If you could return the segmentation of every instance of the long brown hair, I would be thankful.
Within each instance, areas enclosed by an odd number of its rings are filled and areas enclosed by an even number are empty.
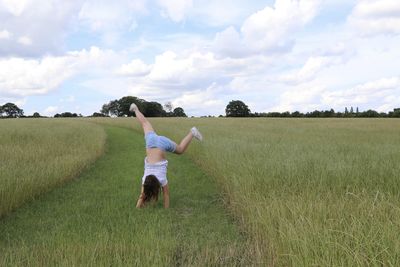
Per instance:
[[[153,200],[157,201],[161,190],[161,185],[158,179],[153,175],[149,175],[147,176],[146,177],[143,185],[144,191],[144,197],[143,199],[144,203],[148,202],[152,200]]]

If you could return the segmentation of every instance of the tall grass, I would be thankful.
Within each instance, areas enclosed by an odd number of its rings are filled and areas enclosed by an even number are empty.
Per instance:
[[[171,195],[171,205],[169,210],[163,209],[161,200],[156,205],[140,209],[134,208],[139,194],[143,172],[144,142],[142,136],[129,130],[115,127],[106,127],[107,138],[106,153],[82,174],[78,180],[57,188],[24,206],[0,221],[0,266],[248,266],[252,264],[252,258],[248,254],[243,239],[221,205],[214,181],[187,158],[173,155],[169,155],[169,184]]]
[[[80,171],[91,163],[102,153],[105,140],[105,134],[102,127],[84,121],[63,119],[38,119],[34,120],[22,119],[14,119],[10,120],[0,120],[0,218],[25,202],[76,176]]]
[[[195,144],[189,150],[190,157],[201,167],[217,179],[227,205],[239,222],[243,230],[252,240],[256,248],[259,263],[280,266],[362,266],[375,265],[400,266],[400,240],[397,236],[400,230],[400,120],[388,119],[225,119],[155,119],[151,120],[159,134],[167,135],[178,141],[194,125],[198,126],[205,138],[203,145]],[[101,119],[97,122],[134,128],[140,131],[139,126],[130,119]]]

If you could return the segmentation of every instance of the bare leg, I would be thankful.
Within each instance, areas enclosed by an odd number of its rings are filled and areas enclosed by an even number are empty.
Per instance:
[[[178,146],[177,144],[177,146],[174,153],[179,154],[183,154],[186,150],[191,142],[193,138],[193,135],[190,131],[182,140]]]
[[[141,124],[143,129],[143,130],[145,134],[149,132],[154,132],[154,130],[151,124],[143,114],[141,113],[139,109],[137,109],[135,110],[136,118]]]

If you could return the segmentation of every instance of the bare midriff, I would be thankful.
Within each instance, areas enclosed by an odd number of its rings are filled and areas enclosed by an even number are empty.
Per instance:
[[[147,158],[147,162],[151,164],[153,164],[162,161],[166,159],[164,151],[158,148],[147,148],[146,150]]]

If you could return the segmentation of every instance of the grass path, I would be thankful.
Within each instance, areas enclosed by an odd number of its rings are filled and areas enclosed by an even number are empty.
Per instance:
[[[214,181],[200,170],[187,157],[170,156],[169,179],[171,197],[170,210],[163,210],[161,200],[157,206],[139,210],[135,209],[135,204],[140,188],[140,181],[143,171],[144,141],[142,135],[127,129],[112,127],[106,127],[107,141],[106,153],[77,179],[55,190],[24,206],[0,221],[0,266],[63,266],[84,265],[95,266],[126,265],[135,266],[240,265],[248,265],[244,242],[237,229],[222,206]]]

